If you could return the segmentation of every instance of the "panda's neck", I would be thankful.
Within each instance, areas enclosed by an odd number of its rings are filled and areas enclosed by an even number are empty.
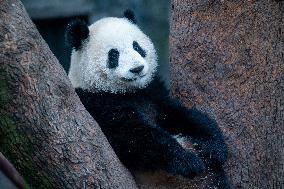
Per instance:
[[[168,95],[169,92],[167,88],[165,87],[164,82],[161,81],[158,77],[154,77],[154,78],[146,87],[142,88],[138,88],[133,90],[125,91],[116,91],[118,92],[107,91],[96,89],[89,90],[89,92],[96,94],[102,95],[106,95],[108,96],[112,95],[117,96],[124,96],[143,95],[164,95]]]

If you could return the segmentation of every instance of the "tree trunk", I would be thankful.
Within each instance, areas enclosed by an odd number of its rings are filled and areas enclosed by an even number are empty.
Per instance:
[[[16,167],[32,188],[137,188],[128,170],[124,168],[117,158],[97,124],[85,109],[77,96],[61,66],[53,55],[29,18],[20,1],[16,0],[0,0],[0,7],[0,122],[0,150]]]
[[[284,31],[283,17],[284,11],[284,3],[270,0],[249,1],[179,0],[172,0],[171,11],[170,53],[171,75],[172,80],[171,89],[173,95],[180,98],[187,107],[195,106],[215,118],[223,131],[229,148],[229,157],[225,169],[233,188],[255,189],[262,188],[284,188],[284,113],[284,70],[283,66],[284,60],[284,51],[283,47]]]

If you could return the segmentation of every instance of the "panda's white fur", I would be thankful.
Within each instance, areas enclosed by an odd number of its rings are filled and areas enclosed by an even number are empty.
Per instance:
[[[92,91],[103,91],[115,93],[123,93],[127,91],[134,91],[138,88],[145,88],[152,80],[157,68],[157,55],[153,44],[149,38],[134,24],[125,18],[108,17],[100,20],[89,26],[89,37],[83,42],[82,47],[78,50],[73,50],[72,52],[70,69],[68,75],[74,88],[80,88]],[[108,53],[111,49],[117,49],[119,52],[119,59],[118,67],[111,69],[107,67]],[[144,58],[136,51],[133,48],[133,41],[137,41],[139,44],[146,52],[146,57]],[[129,71],[129,70],[142,65],[145,66],[141,73],[135,74]]]

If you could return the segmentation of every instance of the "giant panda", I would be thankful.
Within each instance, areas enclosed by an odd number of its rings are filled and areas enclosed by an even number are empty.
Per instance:
[[[149,38],[139,29],[133,11],[126,10],[123,18],[112,17],[102,18],[88,27],[84,21],[74,20],[69,23],[66,30],[66,41],[72,48],[71,62],[68,76],[77,93],[85,107],[98,123],[122,163],[131,170],[147,170],[151,171],[162,170],[174,175],[180,175],[186,177],[193,177],[204,172],[207,166],[221,166],[227,158],[227,148],[222,134],[215,121],[196,109],[188,109],[176,100],[171,98],[166,88],[157,75],[157,55],[153,44]],[[177,141],[176,135],[185,137],[193,144],[195,151],[186,149]]]

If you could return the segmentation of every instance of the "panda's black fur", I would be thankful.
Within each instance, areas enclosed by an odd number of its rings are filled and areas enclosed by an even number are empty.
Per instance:
[[[221,167],[227,157],[227,148],[222,134],[215,121],[211,119],[205,114],[195,109],[187,109],[178,102],[170,97],[168,91],[156,76],[151,83],[146,88],[138,89],[134,92],[117,93],[113,93],[105,91],[91,91],[77,88],[76,91],[85,107],[99,124],[102,130],[121,161],[130,169],[165,170],[171,173],[189,177],[197,175],[203,172],[207,166],[212,167]],[[186,137],[193,143],[196,149],[195,153],[182,147],[173,136],[180,134]],[[80,42],[74,42],[74,35],[71,37],[76,49],[80,47]],[[136,22],[133,16],[134,14],[128,12],[126,15],[132,19],[131,22]],[[82,27],[80,23],[78,25]],[[67,34],[71,31],[67,31]]]
[[[135,93],[129,93],[117,94],[105,92],[92,93],[81,89],[75,89],[85,107],[99,124],[119,158],[127,167],[137,169],[152,169],[150,170],[162,169],[172,173],[190,177],[202,172],[205,168],[203,162],[209,166],[219,166],[226,160],[227,154],[227,149],[222,135],[215,121],[211,120],[207,115],[202,113],[195,109],[186,109],[177,101],[170,98],[167,91],[157,77],[147,88],[139,90]],[[199,145],[197,147],[200,151],[199,157],[188,150],[185,150],[171,135],[181,134],[188,137],[194,143]]]

